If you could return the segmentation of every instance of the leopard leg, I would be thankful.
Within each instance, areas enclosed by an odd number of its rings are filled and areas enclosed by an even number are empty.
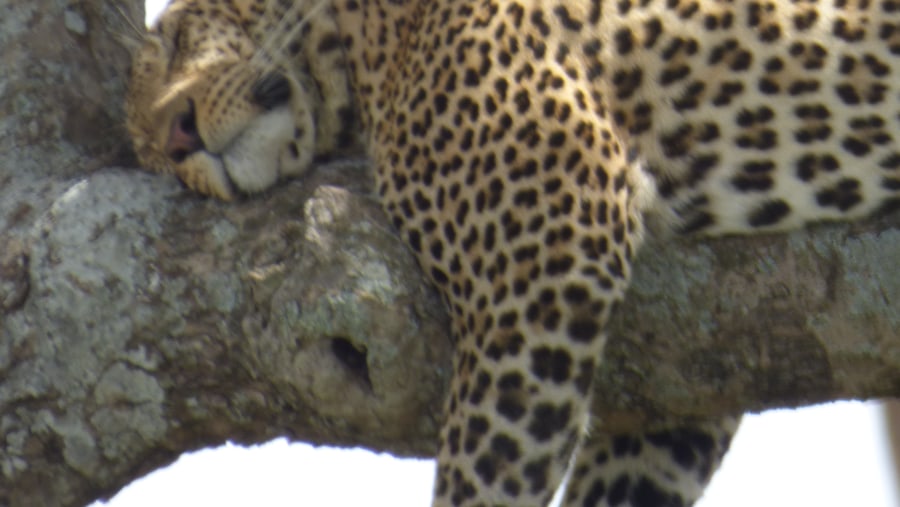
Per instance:
[[[505,268],[487,267],[496,273],[491,280],[461,277],[458,287],[471,286],[469,298],[448,296],[458,342],[454,373],[440,445],[434,506],[546,506],[557,489],[586,428],[594,370],[599,363],[605,341],[602,330],[615,305],[621,300],[630,272],[630,261],[640,236],[625,234],[626,229],[636,233],[639,226],[623,183],[618,194],[582,194],[579,210],[625,210],[630,214],[612,211],[617,227],[591,221],[598,213],[586,214],[582,222],[561,217],[547,225],[551,248],[525,246],[515,252],[519,265]],[[536,268],[543,268],[543,277],[528,277]]]
[[[410,35],[408,50],[389,59],[398,65],[387,82],[372,89],[389,106],[372,119],[376,186],[386,211],[448,304],[456,338],[455,369],[439,444],[435,507],[514,506],[533,507],[547,505],[561,482],[586,425],[593,375],[602,357],[604,326],[624,294],[643,234],[642,214],[654,193],[648,174],[622,139],[606,104],[607,92],[576,69],[580,60],[562,63],[575,49],[568,39],[543,38],[538,30],[518,30],[507,24],[503,9],[488,2],[469,4],[475,11],[458,25],[445,23],[441,9],[422,8],[422,25],[430,27],[428,37]],[[499,32],[510,45],[523,49],[540,42],[539,52],[559,58],[534,58],[531,51],[517,50],[508,63],[479,67],[473,60],[460,67],[452,63],[487,50]],[[534,1],[523,16],[542,25],[544,3]],[[456,49],[443,43],[432,48],[432,41],[467,40]],[[512,69],[521,69],[518,79],[510,75]],[[487,91],[474,95],[478,83]]]
[[[701,496],[712,475],[720,464],[740,421],[740,417],[724,417],[718,420],[657,430],[644,433],[610,435],[598,432],[587,438],[573,465],[572,472],[564,497],[563,506],[568,507],[689,507]]]
[[[530,363],[525,369],[512,360],[494,372],[483,367],[486,359],[467,349],[456,360],[458,374],[453,382],[447,421],[442,432],[434,506],[546,506],[564,477],[571,455],[578,444],[585,425],[589,401],[588,392],[593,365],[561,357],[554,358],[556,365],[547,365],[545,370]],[[522,343],[522,355],[531,359],[544,354],[563,354],[560,349],[549,346],[528,348]],[[563,376],[570,376],[566,381],[551,384],[538,380],[542,376]]]

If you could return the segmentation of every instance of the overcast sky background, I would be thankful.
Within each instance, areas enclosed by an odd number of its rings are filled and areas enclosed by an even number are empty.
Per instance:
[[[781,410],[747,417],[722,467],[697,507],[900,507],[895,491],[882,409],[875,403],[844,402],[791,411]],[[249,449],[231,445],[182,456],[176,463],[132,483],[107,503],[97,502],[90,507],[191,507],[209,505],[220,507],[378,506],[428,507],[435,469],[432,460],[402,460],[361,450],[344,450],[289,443],[281,439]],[[152,20],[166,2],[162,0],[147,1],[147,20]]]

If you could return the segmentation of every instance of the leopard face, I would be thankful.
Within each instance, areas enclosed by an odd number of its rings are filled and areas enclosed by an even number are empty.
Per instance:
[[[260,2],[240,1],[219,5],[202,1],[175,1],[160,17],[133,58],[129,89],[126,99],[127,126],[141,165],[153,171],[176,174],[190,189],[225,200],[262,191],[283,178],[304,173],[316,156],[337,152],[354,145],[353,114],[346,73],[334,73],[337,77],[320,81],[311,77],[309,62],[293,40],[301,35],[319,39],[314,67],[343,66],[343,55],[333,42],[334,32],[320,25],[311,30],[308,11],[278,5],[260,6]]]

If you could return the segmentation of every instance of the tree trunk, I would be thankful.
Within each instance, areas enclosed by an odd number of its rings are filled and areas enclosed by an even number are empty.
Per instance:
[[[0,2],[4,70],[0,75],[0,437],[0,507],[79,506],[112,494],[136,477],[168,463],[184,451],[225,442],[257,443],[278,436],[331,445],[361,445],[402,455],[431,455],[450,368],[451,345],[443,303],[421,276],[412,256],[395,236],[372,196],[364,160],[332,164],[256,199],[227,205],[185,192],[173,179],[112,166],[132,164],[120,106],[128,56],[121,37],[136,37],[126,19],[141,27],[142,7],[134,0]],[[900,269],[900,229],[897,214],[863,224],[821,226],[789,235],[648,244],[640,256],[634,286],[611,328],[595,409],[609,427],[635,426],[666,418],[690,418],[847,398],[865,399],[900,395]]]

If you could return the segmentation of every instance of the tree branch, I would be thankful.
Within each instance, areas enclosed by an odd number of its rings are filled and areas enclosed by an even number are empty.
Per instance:
[[[281,436],[323,444],[362,445],[402,455],[431,455],[450,373],[451,345],[442,301],[424,281],[412,256],[395,236],[373,198],[364,162],[335,163],[259,198],[231,205],[205,200],[183,190],[171,179],[130,169],[93,170],[99,161],[122,160],[116,147],[127,145],[119,125],[122,113],[106,103],[120,98],[125,56],[116,52],[109,31],[124,22],[111,13],[120,2],[83,2],[73,15],[57,0],[3,7],[25,26],[6,47],[37,48],[14,56],[17,71],[0,78],[1,104],[13,120],[0,129],[0,506],[78,506],[112,493],[137,476],[170,462],[181,452],[231,440],[250,444]],[[781,236],[648,244],[640,256],[632,290],[612,325],[595,410],[610,428],[631,427],[662,418],[708,417],[731,412],[846,398],[870,398],[900,394],[900,271],[896,270],[900,231],[896,215],[866,224],[825,226]],[[110,95],[97,103],[83,98],[74,116],[64,116],[73,90],[60,84],[62,74],[104,86]],[[46,49],[31,38],[64,33],[72,43]],[[79,33],[78,15],[92,28]],[[34,23],[35,9],[49,14]]]

